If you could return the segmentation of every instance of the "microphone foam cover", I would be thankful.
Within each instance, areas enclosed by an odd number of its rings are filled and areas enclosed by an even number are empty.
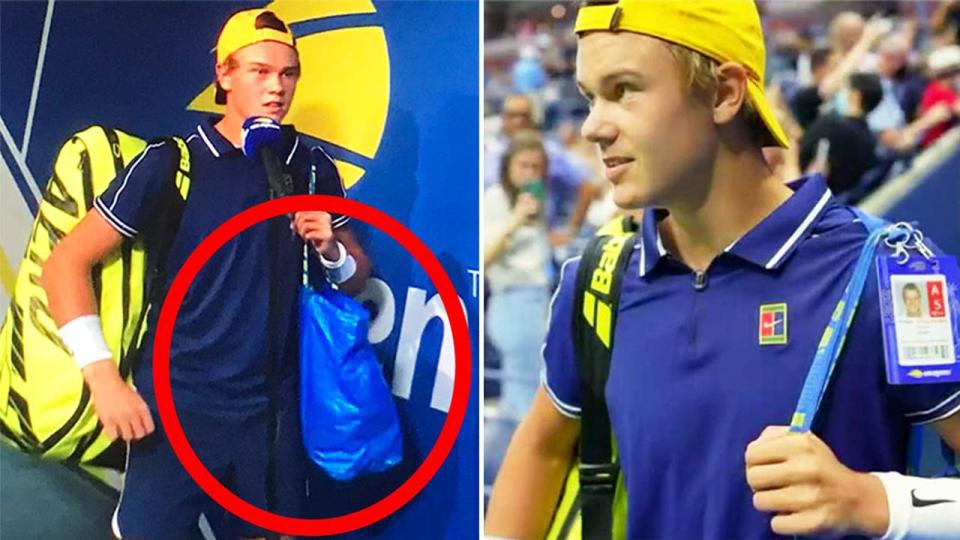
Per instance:
[[[265,146],[276,148],[281,138],[281,127],[276,121],[268,117],[249,117],[243,124],[241,137],[243,154],[250,159],[258,159],[260,148]]]

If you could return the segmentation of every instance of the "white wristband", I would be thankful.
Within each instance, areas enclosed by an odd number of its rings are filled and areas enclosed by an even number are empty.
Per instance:
[[[886,492],[889,515],[889,526],[881,540],[897,540],[913,538],[920,538],[934,540],[960,538],[960,479],[948,478],[938,478],[934,479],[906,476],[893,472],[871,473],[880,479]]]
[[[319,258],[326,270],[328,278],[335,283],[343,283],[352,277],[356,271],[357,267],[354,257],[347,252],[343,244],[337,241],[338,253],[338,257],[336,261],[330,261],[323,256],[323,254],[318,251]]]
[[[101,328],[101,322],[98,315],[84,315],[70,321],[60,328],[58,333],[63,342],[71,352],[77,365],[81,369],[92,363],[103,360],[111,359],[113,355],[106,343]]]

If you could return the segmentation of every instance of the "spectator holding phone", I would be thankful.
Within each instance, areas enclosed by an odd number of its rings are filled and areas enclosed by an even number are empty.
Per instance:
[[[549,271],[551,255],[543,209],[546,193],[543,179],[547,175],[548,159],[541,137],[536,131],[522,131],[515,134],[500,163],[500,181],[484,192],[484,236],[487,240],[484,255],[488,297],[486,312],[486,334],[502,358],[503,381],[500,410],[503,416],[519,421],[530,407],[539,382],[540,360],[539,350],[544,338],[551,281]]]

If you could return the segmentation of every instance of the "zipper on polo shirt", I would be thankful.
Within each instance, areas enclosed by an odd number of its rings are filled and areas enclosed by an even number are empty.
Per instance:
[[[701,295],[707,287],[707,275],[706,270],[702,271],[693,271],[694,278],[692,283],[694,291],[692,301],[692,306],[690,317],[690,326],[689,343],[687,353],[688,360],[692,360],[698,358],[698,344],[700,320],[700,311]]]
[[[706,271],[695,271],[694,274],[693,286],[695,290],[700,291],[704,290],[707,286],[707,275]]]

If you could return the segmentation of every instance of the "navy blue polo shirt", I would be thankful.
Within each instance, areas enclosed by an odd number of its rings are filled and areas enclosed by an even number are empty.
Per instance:
[[[767,425],[788,425],[822,333],[850,277],[867,232],[851,210],[835,201],[819,175],[791,183],[795,193],[760,223],[720,254],[707,270],[698,289],[693,271],[664,250],[657,224],[665,215],[663,211],[646,211],[640,238],[624,277],[610,374],[605,393],[628,493],[628,534],[630,538],[765,538],[774,536],[769,527],[771,515],[755,511],[745,477],[744,452]],[[876,276],[872,271],[827,393],[814,424],[814,432],[828,444],[841,462],[858,471],[904,471],[908,438],[911,425],[942,419],[960,410],[960,385],[891,386],[886,383]],[[580,383],[571,337],[571,315],[578,258],[564,264],[560,285],[554,298],[544,352],[543,384],[561,414],[579,417]],[[786,321],[774,331],[784,344],[760,344],[761,324],[775,322],[760,318],[761,306],[784,304]]]
[[[171,343],[171,383],[177,408],[231,417],[255,413],[267,407],[268,340],[274,341],[284,382],[280,395],[293,397],[291,380],[297,364],[297,292],[301,282],[302,241],[289,227],[289,218],[283,216],[252,226],[221,247],[201,269],[182,302]],[[208,234],[238,213],[269,199],[269,187],[262,163],[248,159],[213,127],[213,120],[201,124],[186,138],[191,158],[191,186],[180,225],[168,259],[163,295],[182,264]],[[164,187],[173,181],[169,165],[170,153],[177,151],[171,142],[148,145],[95,201],[95,208],[123,236],[144,235],[149,249],[156,235],[151,225],[162,210],[156,204]],[[312,151],[292,128],[285,129],[279,157],[294,180],[295,193],[307,193],[312,154],[317,167],[317,194],[346,196],[334,164],[321,150]],[[153,337],[160,306],[154,306],[149,315],[141,362],[134,368],[134,383],[151,407],[155,407],[152,367]],[[278,292],[277,328],[271,333],[267,328],[271,283]],[[277,226],[279,243],[271,246],[269,229]],[[346,224],[348,217],[334,215],[334,228]]]

